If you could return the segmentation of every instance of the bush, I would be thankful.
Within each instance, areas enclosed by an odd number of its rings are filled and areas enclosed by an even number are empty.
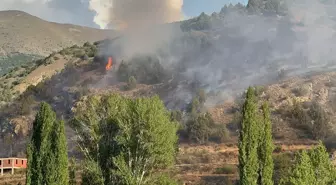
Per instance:
[[[12,84],[15,86],[20,84],[20,82],[18,81],[14,81]]]
[[[84,167],[85,165],[82,175],[82,185],[104,185],[104,180],[101,169],[100,168],[97,163],[98,162],[90,161],[86,161]]]
[[[304,96],[308,94],[309,92],[309,87],[305,86],[300,86],[302,87],[294,88],[292,91],[292,93],[296,96]]]
[[[207,114],[202,114],[198,115],[195,117],[193,117],[187,122],[186,127],[189,139],[192,141],[202,144],[208,141],[212,133],[211,127],[215,125],[214,122],[209,113],[205,113]]]
[[[290,175],[289,172],[293,165],[293,162],[294,158],[292,154],[288,153],[281,153],[283,154],[276,155],[273,157],[274,163],[274,172],[273,179],[275,183],[275,184],[279,184],[281,178],[282,179]]]
[[[20,104],[20,114],[23,115],[29,115],[31,112],[31,108],[32,106],[35,102],[35,100],[33,96],[31,95],[26,96],[28,97],[21,97]]]
[[[199,89],[198,93],[197,97],[198,95],[199,101],[202,105],[203,104],[205,103],[206,99],[206,94],[204,89]]]
[[[222,124],[220,124],[212,126],[211,130],[212,134],[211,135],[210,140],[221,143],[226,141],[229,137],[229,132],[227,128],[226,129],[226,125]]]
[[[214,173],[217,174],[233,174],[237,172],[237,167],[232,165],[224,165],[224,166],[220,168],[216,168]]]
[[[137,84],[136,80],[134,76],[130,76],[132,77],[129,77],[126,87],[126,90],[131,90],[135,89]]]
[[[137,56],[133,58],[132,58],[130,62],[126,62],[122,61],[118,69],[117,76],[118,74],[118,79],[122,82],[127,82],[130,76],[134,76],[137,80],[138,83],[149,84],[154,84],[161,83],[166,77],[167,76],[165,71],[159,61],[158,58],[154,58],[149,56]]]
[[[256,97],[260,97],[265,91],[265,87],[263,86],[255,86],[254,89],[255,89],[255,93]]]
[[[171,114],[171,120],[173,121],[177,121],[178,122],[182,121],[182,112],[178,110],[174,110],[176,111],[172,111]]]
[[[327,137],[329,132],[331,129],[331,123],[330,117],[325,111],[322,107],[321,105],[316,102],[313,102],[308,112],[313,122],[313,123],[311,126],[311,131],[315,139],[319,139],[323,140]]]
[[[85,47],[91,47],[91,43],[90,42],[86,42],[82,45]]]
[[[296,121],[298,127],[303,129],[307,131],[314,139],[321,139],[321,140],[325,139],[328,135],[331,129],[331,121],[330,117],[320,104],[316,102],[312,102],[310,106],[307,111],[301,106],[303,105],[297,102],[295,100],[293,105],[292,112],[292,116]]]
[[[82,58],[85,54],[85,51],[81,50],[77,50],[74,52],[74,56],[78,58]]]

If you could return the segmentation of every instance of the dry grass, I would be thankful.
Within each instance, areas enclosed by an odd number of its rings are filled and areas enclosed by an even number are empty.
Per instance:
[[[57,51],[65,47],[71,46],[76,44],[81,45],[88,41],[92,42],[104,39],[107,37],[113,37],[117,34],[111,31],[107,31],[86,27],[48,22],[24,12],[18,11],[0,11],[0,33],[1,37],[0,42],[0,56],[15,52],[30,54],[35,54],[43,56],[48,55],[54,51]]]

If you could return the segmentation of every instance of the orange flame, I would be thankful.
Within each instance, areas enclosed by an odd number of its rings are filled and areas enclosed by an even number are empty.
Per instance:
[[[106,70],[110,70],[113,64],[112,57],[109,57],[108,60],[108,62],[106,66]]]

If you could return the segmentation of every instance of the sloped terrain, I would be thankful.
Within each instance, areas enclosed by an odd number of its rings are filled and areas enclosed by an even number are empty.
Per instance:
[[[86,27],[48,22],[24,12],[18,11],[1,11],[0,14],[0,56],[5,56],[13,53],[32,54],[43,56],[46,56],[55,51],[58,51],[65,47],[77,44],[81,45],[87,41],[93,42],[99,40],[104,39],[107,37],[112,37],[116,34],[112,31],[95,29]]]
[[[6,118],[8,131],[12,130],[16,137],[15,147],[13,152],[17,155],[23,151],[32,121],[39,102],[46,101],[51,104],[56,111],[58,116],[66,119],[70,117],[75,108],[85,101],[85,96],[111,93],[120,93],[127,97],[151,96],[156,94],[160,95],[163,100],[167,100],[167,94],[174,92],[176,87],[171,79],[158,84],[138,84],[133,90],[125,90],[126,83],[120,81],[118,74],[119,69],[116,67],[108,71],[104,68],[107,62],[103,59],[98,60],[93,57],[83,57],[71,54],[80,51],[88,52],[96,46],[91,44],[81,47],[74,47],[65,49],[69,54],[61,52],[43,60],[41,64],[33,68],[13,89],[22,93],[13,103],[3,108],[2,119]],[[258,96],[262,99],[268,100],[272,109],[273,133],[277,148],[275,155],[285,152],[293,152],[311,147],[316,143],[309,128],[302,129],[296,126],[298,122],[292,116],[293,102],[308,103],[316,101],[324,107],[331,119],[335,116],[333,110],[334,89],[336,85],[333,81],[336,72],[317,74],[306,77],[289,78],[289,79],[265,86],[259,86]],[[203,181],[216,183],[225,180],[232,181],[238,177],[236,169],[238,153],[237,143],[237,127],[239,104],[239,99],[228,99],[213,107],[206,107],[216,124],[224,124],[229,131],[227,139],[220,144],[212,143],[201,145],[189,141],[181,143],[174,173],[178,179],[192,184]],[[67,124],[67,133],[70,155],[77,155],[74,138],[75,134]],[[206,96],[210,100],[217,97],[211,93]],[[10,145],[3,143],[2,148],[8,148]],[[3,123],[2,129],[6,128]]]
[[[154,38],[163,36],[150,30],[146,33],[136,33],[139,38],[124,38],[104,41],[69,47],[51,54],[47,58],[35,61],[11,71],[0,78],[3,96],[0,113],[2,143],[0,143],[0,155],[7,156],[13,147],[12,155],[24,155],[25,146],[37,108],[41,101],[45,101],[52,105],[58,116],[67,122],[66,131],[70,156],[82,157],[76,148],[75,133],[69,121],[77,107],[85,105],[88,96],[112,93],[118,93],[131,98],[147,96],[159,95],[169,110],[174,110],[181,125],[179,132],[180,142],[176,165],[172,172],[178,179],[190,184],[204,183],[208,184],[231,183],[237,179],[238,146],[238,124],[241,119],[241,112],[244,90],[248,86],[254,86],[259,102],[268,101],[270,105],[274,139],[276,146],[274,153],[276,170],[280,171],[288,167],[294,152],[312,147],[319,140],[323,140],[330,151],[334,151],[335,125],[335,83],[334,61],[324,60],[318,63],[307,59],[305,55],[317,54],[320,50],[304,52],[291,50],[294,45],[303,46],[306,40],[295,39],[305,33],[305,29],[292,22],[291,17],[282,16],[263,16],[247,14],[244,6],[239,5],[233,8],[237,12],[229,15],[224,7],[219,14],[209,16],[202,14],[196,18],[182,23],[181,29],[171,28],[174,36],[156,44]],[[186,123],[194,108],[199,115],[209,112],[210,127],[204,130],[211,130],[210,137],[205,142],[189,138]],[[112,70],[105,69],[109,56],[113,59]],[[243,28],[249,28],[252,33],[245,33]],[[249,27],[250,23],[255,23],[255,28]],[[147,53],[141,49],[152,51]]]

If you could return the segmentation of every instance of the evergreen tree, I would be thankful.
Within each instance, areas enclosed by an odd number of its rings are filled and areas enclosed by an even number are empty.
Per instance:
[[[308,151],[304,151],[297,157],[296,161],[297,163],[290,172],[291,175],[282,179],[280,184],[287,185],[295,185],[304,184],[311,185],[315,184],[328,185],[336,184],[336,174],[335,169],[329,158],[329,155],[321,141],[320,144],[314,148]]]
[[[335,171],[334,167],[329,158],[329,155],[326,149],[322,143],[321,141],[318,146],[313,149],[308,153],[315,173],[310,175],[315,175],[316,180],[316,184],[331,184],[336,181]]]
[[[33,170],[36,169],[33,167],[36,167],[33,162],[33,148],[32,148],[33,146],[31,142],[29,144],[28,142],[27,149],[27,162],[26,179],[26,185],[30,185],[33,184],[32,181],[32,175],[34,174]],[[35,159],[34,161],[36,161]]]
[[[294,167],[289,178],[281,182],[280,184],[289,185],[316,185],[316,179],[314,175],[313,176],[314,172],[313,167],[308,154],[307,151],[303,151],[302,153],[298,155],[297,159],[297,163]]]
[[[54,165],[53,161],[48,161],[48,159],[52,159],[51,154],[52,156],[51,147],[50,137],[53,124],[56,119],[55,113],[51,109],[51,108],[47,103],[43,102],[38,113],[37,114],[33,123],[33,132],[32,136],[31,141],[28,148],[28,159],[31,159],[28,164],[27,175],[27,180],[27,185],[42,185],[46,184],[47,178],[49,178],[51,174],[47,174],[54,168],[52,166]]]
[[[249,87],[246,94],[246,98],[245,103],[243,107],[242,116],[243,118],[240,124],[239,147],[239,165],[240,185],[256,185],[257,183],[259,166],[258,155],[258,151],[259,131],[257,123],[256,99],[253,87]]]
[[[55,178],[54,180],[53,178],[52,184],[59,185],[59,184],[66,185],[68,184],[69,180],[68,164],[67,143],[65,133],[64,123],[65,122],[61,121],[59,122],[55,122],[53,130],[53,145],[52,147],[54,155],[53,154],[55,164],[57,164],[54,169],[52,173]]]
[[[67,159],[67,151],[66,142],[64,131],[64,123],[57,123],[55,113],[47,103],[43,102],[42,101],[39,112],[36,115],[35,120],[33,124],[33,132],[32,137],[27,149],[28,163],[27,176],[26,185],[57,185],[61,184],[66,185],[68,184]],[[65,165],[66,170],[63,169]]]
[[[272,139],[272,127],[270,119],[270,113],[269,108],[267,103],[264,103],[262,108],[263,114],[263,119],[264,123],[261,132],[259,152],[260,167],[259,171],[260,173],[259,175],[260,185],[273,185],[273,175],[274,165],[272,155],[274,149],[274,145]]]

